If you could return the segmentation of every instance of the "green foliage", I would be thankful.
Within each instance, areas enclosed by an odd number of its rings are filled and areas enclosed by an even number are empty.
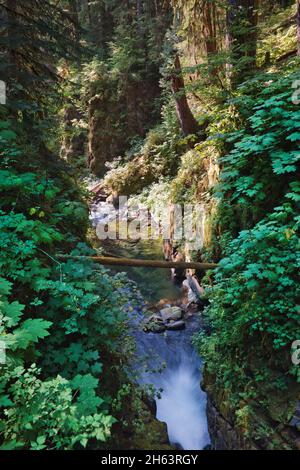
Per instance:
[[[229,244],[226,257],[221,260],[220,267],[216,272],[215,279],[216,284],[212,291],[212,304],[208,312],[216,331],[214,336],[218,355],[223,349],[223,354],[229,358],[236,357],[238,346],[241,359],[247,354],[256,354],[265,357],[272,352],[272,360],[273,366],[282,367],[293,374],[293,365],[289,356],[291,344],[300,332],[299,307],[295,302],[299,293],[299,286],[297,280],[297,272],[300,254],[297,233],[299,229],[299,219],[297,208],[287,200],[283,205],[275,208],[273,213],[261,221],[252,229],[240,232],[239,236]],[[222,359],[220,370],[227,367]],[[299,195],[299,185],[293,195]],[[286,364],[282,363],[285,356]],[[236,380],[232,376],[232,383]]]
[[[25,306],[16,301],[9,303],[8,298],[11,294],[12,284],[1,277],[0,282],[0,341],[6,352],[6,362],[1,367],[0,389],[1,393],[0,406],[0,431],[3,443],[0,449],[9,449],[28,448],[33,450],[50,449],[65,449],[72,448],[78,443],[85,447],[90,439],[104,442],[110,435],[110,428],[114,421],[112,417],[106,414],[97,414],[97,407],[102,399],[94,397],[94,406],[91,406],[92,392],[99,382],[91,376],[78,376],[74,378],[72,383],[59,376],[50,380],[40,380],[41,371],[33,364],[25,368],[23,364],[35,355],[33,344],[48,336],[52,323],[40,318],[21,320]],[[73,395],[75,389],[83,389],[83,393],[74,401]]]
[[[162,62],[161,52],[165,32],[170,23],[169,8],[160,0],[156,4],[140,1],[141,12],[135,1],[130,1],[125,9],[115,2],[101,2],[89,7],[95,11],[94,26],[98,25],[102,35],[109,39],[99,47],[99,40],[94,51],[94,58],[83,66],[82,71],[78,74],[79,80],[82,84],[80,111],[87,114],[89,122],[89,165],[93,172],[99,176],[103,176],[106,164],[118,156],[127,153],[132,154],[129,148],[142,139],[159,118],[161,107],[161,91],[159,85],[160,74],[159,69]],[[74,94],[78,94],[78,88],[74,87]],[[67,131],[72,133],[72,124]],[[110,17],[109,25],[104,21]]]
[[[6,395],[2,395],[1,406],[3,410],[3,417],[0,422],[0,427],[4,442],[0,448],[4,450],[26,448],[33,450],[54,449],[72,449],[79,445],[86,447],[89,440],[101,442],[105,441],[110,435],[111,426],[114,421],[111,416],[103,414],[87,414],[84,404],[80,399],[74,400],[73,395],[73,389],[69,381],[59,376],[50,380],[40,380],[40,370],[34,364],[25,369],[21,366],[5,370],[0,380],[1,392],[6,391]]]
[[[107,189],[123,194],[138,193],[136,200],[166,203],[169,196],[176,202],[198,202],[216,208],[211,192],[219,170],[216,163],[220,154],[221,180],[215,194],[219,201],[215,218],[212,253],[222,257],[209,294],[210,304],[206,312],[212,329],[211,336],[199,335],[196,341],[206,362],[207,373],[213,378],[213,391],[236,412],[235,419],[245,436],[260,439],[272,436],[274,426],[289,422],[298,393],[299,369],[291,363],[290,345],[300,334],[298,297],[299,225],[300,188],[297,174],[300,150],[300,111],[292,101],[292,82],[299,78],[296,59],[280,70],[281,56],[291,52],[296,43],[293,7],[260,20],[259,27],[243,8],[226,16],[223,3],[173,0],[175,27],[165,35],[172,22],[169,1],[128,0],[126,7],[110,0],[98,2],[46,2],[29,0],[25,2],[4,2],[1,6],[2,35],[1,76],[9,85],[9,106],[0,109],[0,230],[0,339],[5,346],[6,363],[0,365],[0,449],[48,449],[99,448],[109,440],[116,415],[120,434],[135,430],[144,446],[145,424],[150,417],[141,392],[127,382],[123,366],[131,344],[125,334],[127,310],[132,311],[133,291],[123,275],[114,276],[88,259],[59,259],[56,254],[91,255],[95,252],[85,243],[87,210],[67,164],[54,156],[48,149],[58,150],[59,138],[65,143],[62,153],[68,160],[68,150],[82,161],[86,132],[89,124],[89,163],[94,172],[102,174],[106,162],[122,153],[105,178]],[[178,50],[186,56],[186,91],[193,111],[208,124],[206,140],[182,139],[169,86],[174,64],[174,45],[180,43]],[[79,64],[77,52],[85,41],[89,46],[84,67]],[[225,30],[232,36],[230,50],[222,50]],[[265,74],[253,68],[255,60],[263,67],[277,61]],[[257,424],[257,407],[261,407],[269,418]],[[277,396],[289,402],[282,411],[277,405]],[[63,123],[58,130],[57,113],[63,107]],[[254,78],[236,86],[247,73]],[[269,2],[262,1],[262,12],[269,8]],[[258,52],[256,57],[256,30],[258,34]]]
[[[234,143],[234,149],[221,159],[223,170],[221,176],[221,182],[217,195],[222,198],[220,210],[222,214],[221,226],[227,226],[233,212],[238,226],[231,228],[234,235],[239,229],[249,227],[261,219],[263,215],[274,207],[283,196],[289,185],[294,179],[299,159],[300,143],[298,130],[300,114],[292,99],[293,92],[292,85],[299,75],[288,73],[286,77],[281,75],[273,75],[272,79],[266,82],[266,74],[240,87],[240,96],[235,99],[235,104],[242,112],[246,118],[246,127],[232,134],[228,138],[229,144]],[[226,217],[226,206],[229,202],[228,217]]]
[[[240,105],[245,118],[246,127],[228,136],[226,146],[233,146],[232,150],[221,158],[222,167],[221,180],[217,192],[219,203],[217,219],[223,256],[214,275],[214,285],[209,291],[210,304],[206,311],[206,315],[212,327],[211,336],[198,335],[196,342],[206,362],[206,367],[214,382],[214,393],[224,393],[236,414],[236,420],[247,436],[257,439],[271,435],[275,431],[259,426],[255,421],[256,411],[262,406],[269,418],[281,423],[287,423],[294,409],[299,391],[296,381],[300,382],[299,369],[291,362],[291,345],[300,335],[300,321],[298,300],[300,292],[298,274],[300,254],[299,239],[299,212],[300,186],[298,181],[299,141],[299,109],[292,101],[292,84],[298,74],[280,75],[266,84],[260,80],[243,85],[240,89],[241,95],[235,102],[236,106]],[[275,395],[282,396],[282,392],[289,395],[289,404],[281,415],[275,417],[272,410]]]
[[[214,394],[223,390],[236,413],[237,422],[247,436],[255,439],[273,435],[274,427],[259,433],[255,420],[256,412],[263,408],[269,420],[286,424],[290,419],[297,403],[300,379],[299,370],[291,361],[291,345],[300,334],[300,312],[298,303],[299,293],[298,273],[300,256],[298,233],[299,229],[299,209],[287,199],[282,206],[275,208],[273,213],[258,223],[253,229],[243,231],[227,246],[227,256],[221,260],[220,265],[215,275],[215,284],[209,293],[210,305],[206,313],[212,328],[212,335],[206,336],[200,335],[196,342],[206,362],[207,372],[214,377]],[[272,412],[275,397],[289,397],[280,416]],[[247,425],[241,424],[240,416],[246,402],[249,409]],[[299,186],[290,194],[299,196]]]
[[[57,261],[56,254],[60,252],[78,255],[90,255],[94,252],[82,241],[87,221],[87,211],[72,180],[50,161],[45,168],[40,166],[40,155],[28,152],[25,165],[24,150],[14,144],[15,134],[10,132],[9,121],[1,126],[1,140],[4,149],[0,169],[0,242],[1,246],[0,265],[1,272],[0,285],[0,336],[6,350],[6,362],[1,368],[0,440],[2,448],[67,449],[79,446],[98,446],[108,438],[114,420],[109,412],[111,398],[118,389],[118,381],[108,387],[106,363],[112,363],[120,354],[120,340],[123,335],[125,305],[131,297],[131,291],[124,276],[118,275],[113,277],[104,269],[86,259],[73,261]]]

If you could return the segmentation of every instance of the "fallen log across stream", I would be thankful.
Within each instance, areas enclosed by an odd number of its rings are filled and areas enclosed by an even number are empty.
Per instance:
[[[169,268],[186,269],[207,270],[217,268],[218,264],[213,263],[189,262],[178,262],[157,260],[139,259],[124,258],[120,258],[97,256],[91,256],[93,257],[85,256],[59,255],[56,256],[57,259],[75,259],[73,260],[89,259],[95,262],[97,262],[103,265],[120,266],[144,267],[157,268]]]

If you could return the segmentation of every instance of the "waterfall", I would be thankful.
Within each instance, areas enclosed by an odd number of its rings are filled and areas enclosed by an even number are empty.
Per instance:
[[[163,334],[136,332],[137,349],[138,357],[146,357],[146,371],[141,373],[140,384],[152,384],[157,391],[161,390],[160,397],[156,397],[157,411],[157,419],[167,423],[169,439],[171,443],[185,450],[201,450],[210,443],[207,426],[206,409],[206,393],[200,389],[202,363],[191,344],[191,336],[199,327],[196,319],[190,319],[185,331],[169,331]],[[165,363],[165,367],[161,370],[161,363]]]

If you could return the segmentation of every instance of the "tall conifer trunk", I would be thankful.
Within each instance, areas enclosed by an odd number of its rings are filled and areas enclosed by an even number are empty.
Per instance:
[[[216,34],[215,15],[216,15],[215,8],[216,10],[215,4],[210,2],[206,0],[203,6],[203,21],[202,30],[204,38],[205,43],[205,47],[207,56],[217,53],[217,43]]]
[[[73,23],[74,36],[77,44],[78,42],[79,44],[79,24],[78,9],[77,0],[69,0],[68,5],[68,10]]]
[[[297,53],[299,57],[300,55],[300,0],[297,0],[297,12],[296,16],[297,28]]]
[[[16,30],[16,18],[17,4],[17,0],[6,0],[7,14],[7,26],[8,48],[8,55],[7,53],[9,66],[8,77],[11,79],[15,77],[18,69],[17,64],[18,60],[17,59],[17,53],[16,48],[14,44],[14,38]]]
[[[218,72],[218,68],[212,64],[213,58],[218,51],[217,45],[216,28],[216,8],[215,4],[207,0],[205,0],[203,6],[203,17],[202,32],[204,39],[205,46],[207,59],[209,67],[209,73],[211,80],[215,80],[214,79]]]
[[[187,99],[185,89],[184,80],[182,74],[180,59],[178,54],[176,54],[174,66],[175,66],[175,72],[172,78],[172,90],[175,98],[177,115],[183,132],[186,135],[194,134],[198,132],[199,126],[190,109]]]

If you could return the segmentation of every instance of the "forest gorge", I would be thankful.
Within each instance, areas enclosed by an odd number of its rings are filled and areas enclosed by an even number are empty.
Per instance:
[[[0,0],[0,79],[5,96],[0,95],[0,349],[0,449],[62,450],[79,449],[174,449],[167,436],[165,424],[156,419],[151,394],[138,384],[129,371],[136,349],[127,319],[138,309],[148,310],[138,285],[125,273],[112,271],[89,258],[104,252],[89,221],[89,206],[96,197],[106,197],[114,204],[119,194],[144,203],[200,204],[204,211],[203,248],[191,251],[185,242],[161,244],[161,259],[219,263],[216,269],[196,273],[205,293],[202,299],[201,326],[192,337],[193,345],[204,362],[201,386],[207,395],[207,419],[212,449],[300,449],[300,361],[292,359],[296,341],[300,339],[299,277],[300,127],[300,1],[290,0]],[[87,189],[90,179],[97,185],[96,195]]]

